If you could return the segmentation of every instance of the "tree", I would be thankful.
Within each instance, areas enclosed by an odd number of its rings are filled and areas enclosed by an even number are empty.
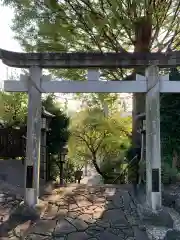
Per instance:
[[[161,113],[161,141],[162,157],[163,161],[164,161],[170,165],[170,166],[175,167],[177,166],[177,161],[179,157],[180,145],[180,136],[179,138],[180,126],[179,124],[180,120],[180,112],[179,108],[180,100],[180,94],[178,93],[162,93],[161,96]],[[171,69],[170,75],[169,77],[170,81],[173,80],[180,81],[180,72],[176,69]],[[173,164],[173,159],[174,161],[174,166],[172,166]]]
[[[27,113],[27,100],[28,102],[27,94],[25,93],[10,93],[0,92],[0,100],[1,104],[0,109],[0,117],[3,122],[5,126],[20,126],[25,124]]]
[[[118,159],[122,153],[129,143],[129,137],[131,129],[131,123],[130,119],[124,119],[119,116],[121,115],[115,116],[105,117],[101,110],[95,109],[86,109],[76,114],[72,119],[70,125],[71,139],[70,137],[71,149],[73,146],[76,154],[76,148],[81,148],[81,152],[83,149],[83,154],[91,158],[92,162],[98,173],[102,175],[104,179],[107,179],[108,177],[106,173],[101,171],[100,166],[100,162],[102,162],[107,156],[112,159]]]
[[[125,111],[125,106],[124,102],[120,99],[120,94],[112,93],[91,93],[85,93],[83,94],[77,94],[76,99],[80,100],[82,103],[82,107],[86,108],[88,107],[92,109],[96,109],[95,108],[102,110],[103,113],[104,111],[105,116],[106,116],[115,112],[121,110]]]
[[[67,116],[60,110],[60,105],[56,100],[54,95],[48,95],[43,101],[43,105],[47,111],[48,111],[55,116],[50,120],[49,129],[50,129],[47,133],[47,147],[48,153],[50,157],[49,168],[50,166],[50,171],[51,175],[53,178],[59,176],[60,168],[60,162],[59,155],[64,147],[65,147],[68,141],[69,134],[68,130],[69,120]]]
[[[50,131],[48,132],[47,139],[47,144],[49,153],[54,154],[58,154],[63,148],[67,143],[69,134],[68,130],[69,120],[67,116],[60,110],[60,108],[59,104],[55,101],[55,97],[52,95],[48,95],[46,99],[43,101],[43,105],[47,111],[48,111],[56,117],[54,117],[52,118],[49,125]]]
[[[4,0],[3,3],[14,8],[15,14],[13,24],[13,29],[22,47],[27,51],[93,51],[108,52],[106,51],[121,52],[132,51],[136,52],[167,51],[180,48],[179,40],[180,32],[179,18],[180,14],[180,2],[177,0],[127,0],[123,1],[111,0],[69,0],[65,1],[47,0],[43,1],[31,0],[22,1],[16,0]],[[112,80],[124,79],[133,80],[136,72],[143,74],[145,68],[140,68],[133,70],[126,70],[122,69],[110,70],[102,70],[102,76]],[[53,71],[53,73],[66,79],[81,80],[85,78],[84,70],[74,70],[65,69]],[[133,111],[134,115],[145,110],[145,99],[144,94],[134,94]],[[133,142],[138,145],[136,136],[137,123],[133,120]]]
[[[77,137],[71,136],[68,143],[69,152],[68,153],[68,158],[70,162],[74,165],[76,169],[81,170],[84,166],[85,164],[90,163],[91,155],[87,150],[87,148],[85,144],[80,144],[80,143],[79,139],[77,142]]]

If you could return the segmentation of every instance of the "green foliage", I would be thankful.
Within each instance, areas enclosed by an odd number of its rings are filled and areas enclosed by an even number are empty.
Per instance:
[[[13,7],[15,14],[13,22],[13,28],[20,43],[23,48],[28,51],[57,51],[61,52],[74,51],[93,51],[108,52],[106,51],[120,52],[138,50],[146,51],[155,49],[161,51],[170,47],[174,49],[178,47],[179,31],[179,0],[162,0],[160,4],[159,1],[129,0],[121,1],[98,0],[96,1],[91,0],[87,1],[82,0],[52,1],[48,0],[44,1],[30,0],[21,1],[17,0],[2,0],[3,3]],[[85,71],[77,69],[71,70],[62,70],[54,71],[54,74],[67,79],[84,79]],[[117,80],[132,72],[118,69],[114,71],[110,70],[103,70],[101,75]],[[144,32],[150,30],[149,36]]]
[[[170,184],[175,183],[178,179],[177,180],[178,175],[178,171],[177,169],[172,167],[170,164],[165,161],[165,162],[162,163],[162,172],[161,176],[162,180],[162,183],[166,184]]]
[[[67,183],[71,183],[75,181],[75,172],[77,168],[76,164],[75,163],[77,162],[72,161],[68,161],[64,166],[64,178],[66,182]]]
[[[19,126],[25,124],[25,122],[27,114],[27,100],[28,102],[27,94],[25,93],[10,93],[0,92],[0,103],[1,101],[0,108],[0,119],[4,122],[5,126]]]
[[[56,179],[57,176],[59,176],[59,170],[60,172],[59,163],[59,159],[58,154],[62,151],[63,147],[67,144],[69,135],[68,129],[69,121],[68,117],[60,110],[60,107],[58,103],[53,95],[48,95],[46,99],[43,101],[43,105],[47,111],[54,115],[49,125],[50,131],[47,132],[47,144],[48,152],[50,155],[50,163],[49,161],[50,174],[52,178]]]
[[[74,165],[75,168],[79,170],[82,169],[85,163],[89,163],[90,158],[91,160],[91,155],[87,148],[85,144],[80,144],[71,136],[69,140],[68,146],[69,146],[68,158],[70,162]]]
[[[94,160],[96,169],[101,174],[103,174],[100,168],[105,169],[109,161],[109,172],[112,172],[112,167],[116,161],[117,162],[118,170],[123,160],[123,153],[125,149],[129,144],[129,136],[131,129],[131,118],[121,118],[120,114],[114,115],[105,118],[101,110],[95,109],[87,109],[75,114],[71,121],[70,125],[70,129],[71,135],[69,142],[69,157],[75,159],[79,160],[81,162],[90,161]],[[105,175],[108,175],[107,171]]]
[[[47,135],[47,140],[48,152],[52,154],[58,154],[67,143],[69,134],[68,129],[69,120],[67,116],[60,110],[58,103],[57,103],[52,95],[48,95],[48,97],[43,101],[43,105],[47,111],[56,116],[52,118],[50,123],[49,126],[50,130]]]
[[[63,178],[67,184],[68,183],[74,182],[74,177],[77,165],[76,167],[76,165],[74,161],[71,161],[71,159],[67,159],[65,163],[63,165]],[[50,155],[50,170],[51,178],[56,181],[59,177],[60,173],[60,163],[58,155]]]
[[[114,93],[85,93],[81,94],[76,94],[76,99],[80,100],[83,104],[85,108],[89,108],[94,109],[96,108],[102,110],[106,116],[110,114],[111,115],[117,111],[122,110],[126,111],[126,103],[120,99],[120,94]]]
[[[162,153],[163,161],[165,161],[172,165],[172,159],[175,152],[179,154],[180,148],[180,118],[180,113],[179,109],[180,99],[180,94],[178,93],[164,93],[162,94],[161,95],[161,141]],[[176,70],[178,69],[172,69],[170,75],[170,80],[173,80],[180,81],[180,73]]]

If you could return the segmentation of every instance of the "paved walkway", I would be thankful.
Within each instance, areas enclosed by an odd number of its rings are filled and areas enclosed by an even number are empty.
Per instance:
[[[178,194],[179,190],[175,190],[177,197],[175,208],[170,206],[171,201],[174,207],[174,194],[171,188],[170,195],[167,196],[166,210],[172,218],[174,222],[172,226],[172,221],[168,216],[168,221],[164,221],[168,214],[163,215],[163,219],[162,223],[153,222],[149,223],[141,221],[137,212],[139,206],[130,195],[130,186],[126,185],[115,186],[113,185],[102,185],[97,186],[93,185],[89,186],[86,184],[72,184],[67,187],[56,189],[49,194],[44,195],[42,199],[45,206],[40,219],[29,217],[25,213],[13,215],[14,209],[19,206],[22,199],[17,193],[22,191],[22,189],[16,188],[0,181],[0,240],[16,240],[20,239],[35,240],[108,240],[162,240],[180,240],[180,197]],[[171,226],[166,226],[169,221]]]
[[[114,186],[89,186],[76,184],[59,190],[59,191],[51,195],[44,196],[43,199],[47,204],[47,208],[40,220],[34,222],[27,219],[22,220],[18,219],[12,223],[11,219],[8,219],[10,211],[20,200],[15,200],[11,195],[1,195],[1,219],[0,232],[1,240],[11,239],[12,240],[18,239],[39,240],[48,240],[52,239],[59,240],[141,240],[139,239],[148,240],[148,238],[144,230],[139,226],[143,225],[140,221],[136,211],[136,206],[133,202],[127,190],[121,187],[121,189]]]
[[[95,169],[94,168],[90,168],[88,171],[87,176],[84,176],[82,180],[81,179],[81,184],[86,184],[90,186],[90,185],[93,186],[98,185],[102,183],[102,177],[98,174],[97,173]]]

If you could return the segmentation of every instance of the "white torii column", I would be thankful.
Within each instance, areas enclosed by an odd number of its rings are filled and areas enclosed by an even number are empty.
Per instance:
[[[161,155],[160,132],[160,93],[160,82],[159,71],[158,67],[154,66],[149,66],[146,71],[147,86],[146,101],[146,185],[147,203],[153,210],[157,210],[161,208],[161,201],[162,203],[161,194]]]
[[[40,67],[35,66],[30,68],[30,77],[28,81],[28,108],[27,131],[26,153],[25,170],[25,203],[30,206],[34,206],[38,203],[39,191],[39,179],[40,157],[40,149],[41,127],[41,114],[42,110],[41,101],[41,91],[40,93],[41,81],[42,71]]]

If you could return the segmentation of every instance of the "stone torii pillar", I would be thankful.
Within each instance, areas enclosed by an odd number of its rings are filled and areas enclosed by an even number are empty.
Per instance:
[[[154,66],[149,66],[146,71],[147,86],[146,101],[146,187],[147,203],[153,210],[157,210],[161,208],[162,201],[161,196],[161,156],[160,133],[160,93],[160,79],[158,71],[159,71],[158,67]]]
[[[42,71],[40,67],[32,66],[30,69],[30,78],[28,77],[28,108],[27,131],[27,137],[26,150],[25,173],[25,203],[29,206],[34,206],[38,203],[39,191],[39,179],[40,157],[40,150],[41,128],[41,113],[42,109],[41,102],[41,91],[40,93]]]

